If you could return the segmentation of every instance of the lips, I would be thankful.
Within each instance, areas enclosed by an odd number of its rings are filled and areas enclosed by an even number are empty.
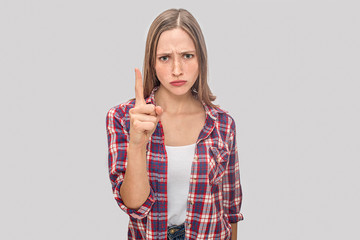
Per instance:
[[[187,81],[183,80],[178,80],[170,82],[171,85],[176,86],[180,86],[184,85]]]

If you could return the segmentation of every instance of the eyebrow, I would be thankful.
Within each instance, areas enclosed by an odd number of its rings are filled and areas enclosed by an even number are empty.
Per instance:
[[[197,52],[194,50],[184,50],[186,51],[181,51],[180,54],[190,53],[194,53],[193,54]],[[163,55],[161,56],[170,55],[173,53],[169,52],[171,53],[165,52],[161,53],[157,53],[156,55],[158,55],[156,56]]]

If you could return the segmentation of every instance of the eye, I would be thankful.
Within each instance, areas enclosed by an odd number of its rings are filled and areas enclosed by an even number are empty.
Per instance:
[[[162,56],[158,58],[162,61],[166,61],[170,58],[167,56]]]
[[[194,55],[192,54],[184,54],[184,58],[186,59],[190,59],[194,57]]]

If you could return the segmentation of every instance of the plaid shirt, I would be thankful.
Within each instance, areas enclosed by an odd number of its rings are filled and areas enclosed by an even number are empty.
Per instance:
[[[240,182],[239,166],[236,139],[235,123],[232,117],[219,108],[210,107],[203,103],[206,114],[205,124],[197,140],[195,154],[192,165],[191,176],[189,182],[189,190],[185,225],[186,239],[230,239],[231,233],[231,224],[244,219],[240,210],[242,199],[242,192]],[[120,195],[120,190],[127,164],[127,149],[129,142],[129,135],[130,125],[129,110],[135,106],[134,99],[110,109],[107,115],[107,130],[109,155],[108,160],[110,178],[115,199],[122,210],[126,212],[130,217],[128,229],[128,239],[159,239],[163,240],[167,238],[167,156],[165,148],[163,130],[160,120],[147,146],[148,175],[150,184],[150,194],[147,199],[138,210],[129,209],[124,204]],[[154,93],[158,88],[154,88],[150,96],[146,99],[146,103],[155,104]]]

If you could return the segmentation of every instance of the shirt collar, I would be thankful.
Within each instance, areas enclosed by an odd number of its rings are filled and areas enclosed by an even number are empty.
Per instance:
[[[207,115],[214,120],[216,120],[219,112],[225,112],[219,108],[216,108],[208,105],[203,101],[201,101],[205,110],[206,114]],[[159,86],[155,86],[157,87],[154,87],[151,93],[147,99],[145,100],[147,104],[152,104],[156,105],[155,100],[155,93],[159,88]]]

